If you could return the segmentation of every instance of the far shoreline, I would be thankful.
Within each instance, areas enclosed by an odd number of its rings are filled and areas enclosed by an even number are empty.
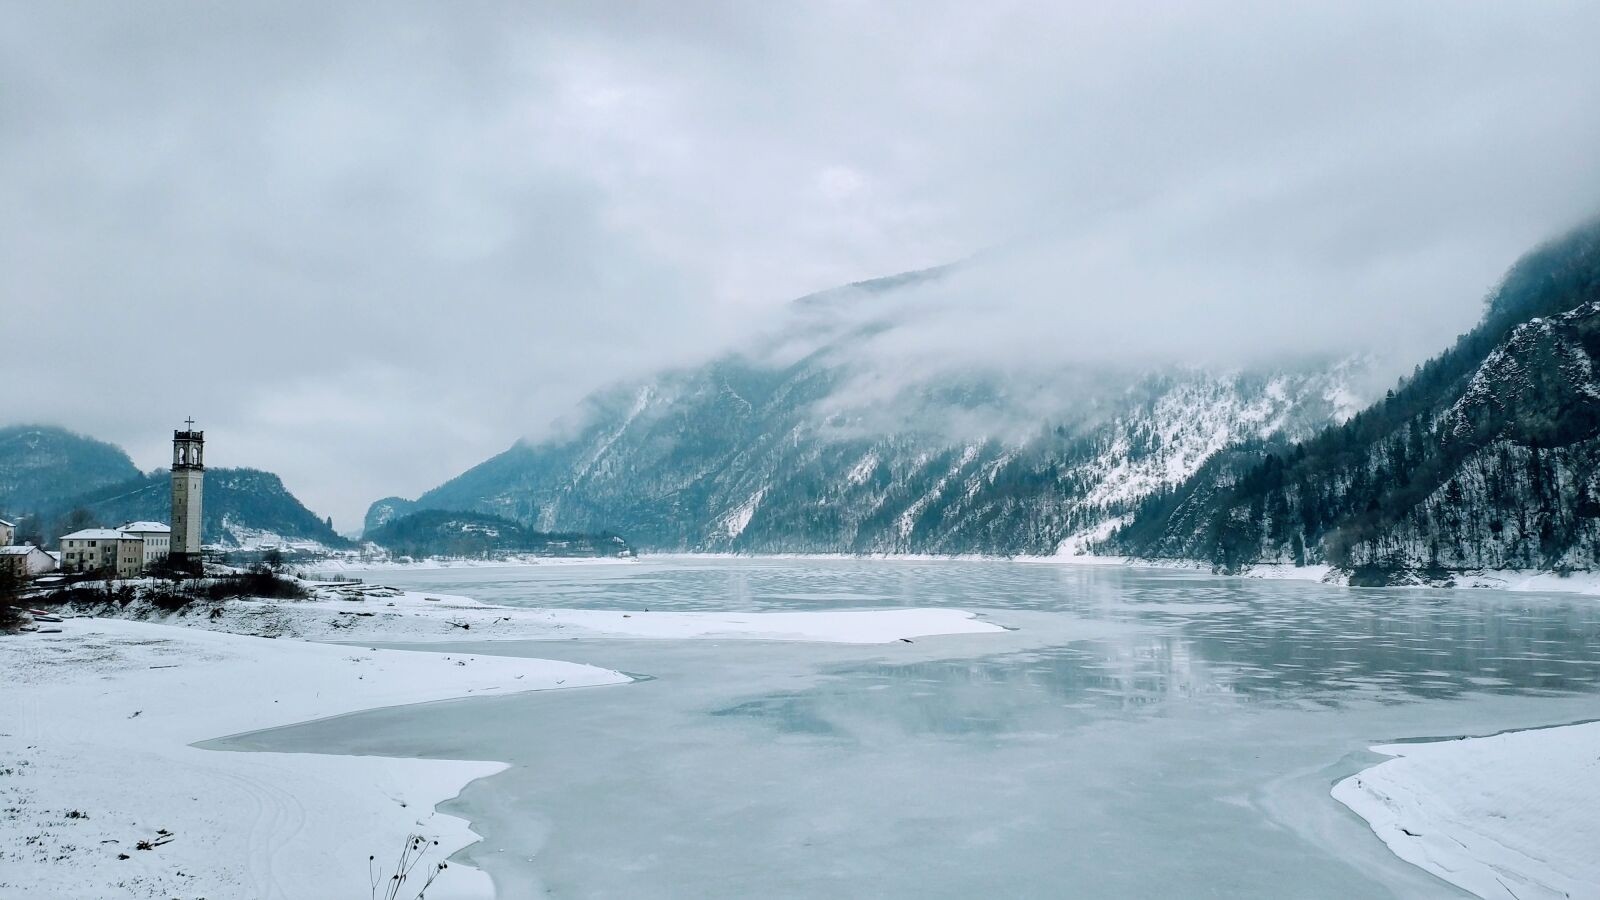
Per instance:
[[[1450,572],[1451,584],[1418,579],[1411,582],[1378,586],[1350,585],[1350,573],[1325,564],[1305,565],[1259,564],[1237,573],[1217,572],[1201,561],[1082,555],[1022,555],[887,553],[754,553],[673,551],[660,553],[643,551],[629,557],[529,557],[500,560],[432,559],[409,563],[326,561],[297,568],[309,572],[322,568],[330,572],[413,572],[477,569],[532,568],[542,566],[632,565],[651,562],[774,561],[864,561],[898,563],[995,563],[1094,568],[1120,567],[1124,569],[1187,573],[1200,577],[1308,582],[1337,587],[1379,589],[1498,591],[1517,593],[1573,594],[1600,598],[1600,571],[1586,570],[1567,572],[1515,569]]]

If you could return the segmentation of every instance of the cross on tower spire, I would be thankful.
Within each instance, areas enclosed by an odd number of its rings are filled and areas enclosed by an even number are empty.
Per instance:
[[[191,416],[185,420],[186,425],[188,426],[188,430],[192,431],[194,429],[192,428],[194,421]]]

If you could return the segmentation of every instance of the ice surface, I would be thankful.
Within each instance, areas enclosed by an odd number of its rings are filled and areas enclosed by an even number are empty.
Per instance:
[[[387,710],[240,737],[231,747],[506,760],[511,768],[472,784],[443,810],[469,818],[485,840],[462,854],[491,875],[502,898],[607,896],[1446,897],[1466,894],[1396,856],[1327,792],[1330,785],[1369,766],[1373,743],[1566,723],[1592,716],[1600,681],[1600,605],[1584,598],[1480,592],[1354,590],[1310,583],[1211,578],[1186,573],[982,562],[683,560],[606,569],[410,572],[404,585],[534,608],[745,612],[907,607],[972,609],[1015,632],[920,638],[880,645],[751,642],[600,640],[449,645],[450,649],[554,657],[652,677],[612,691],[491,698],[408,710]]]

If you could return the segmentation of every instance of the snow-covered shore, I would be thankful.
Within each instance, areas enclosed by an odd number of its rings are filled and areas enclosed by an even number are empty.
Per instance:
[[[1393,758],[1337,783],[1332,795],[1370,823],[1374,832],[1400,857],[1480,897],[1508,900],[1553,900],[1557,898],[1600,898],[1600,748],[1600,722],[1457,740],[1376,746],[1372,750]]]
[[[391,861],[412,831],[440,842],[428,855],[428,866],[476,839],[464,821],[432,811],[471,780],[502,770],[503,763],[205,751],[189,745],[207,739],[372,708],[501,692],[622,684],[630,679],[614,671],[574,663],[484,656],[373,650],[256,638],[118,620],[69,619],[60,633],[0,638],[0,810],[0,895],[32,898],[133,897],[304,897],[368,895],[368,856]],[[487,877],[465,866],[450,866],[428,897],[492,897]]]
[[[81,610],[152,622],[240,634],[331,641],[366,641],[388,643],[505,640],[560,640],[582,638],[660,639],[721,638],[849,643],[883,643],[934,635],[1002,632],[1003,628],[962,610],[926,608],[744,613],[539,609],[488,605],[466,597],[363,586],[339,587],[330,585],[318,589],[318,600],[235,600],[216,608],[217,612],[196,611],[168,612],[138,602],[119,608]]]
[[[1582,571],[1562,573],[1538,570],[1484,570],[1451,573],[1448,583],[1419,583],[1393,586],[1450,589],[1481,589],[1519,592],[1571,593],[1600,595],[1600,571]],[[1214,574],[1210,565],[1194,560],[1151,559],[1105,556],[1061,555],[1050,557],[1026,557],[1018,560],[1046,564],[1093,566],[1121,566]],[[1270,580],[1306,581],[1334,585],[1348,585],[1349,574],[1326,564],[1298,566],[1283,564],[1259,564],[1230,577]]]
[[[1600,572],[1585,571],[1566,573],[1532,570],[1495,570],[1452,573],[1446,582],[1434,583],[1420,580],[1416,583],[1392,586],[1444,589],[1481,589],[1514,592],[1600,594]],[[1345,585],[1349,583],[1349,574],[1325,565],[1292,566],[1288,565],[1260,565],[1242,573],[1242,577],[1253,578],[1315,581],[1326,584]]]
[[[1067,552],[1049,556],[988,556],[976,554],[933,555],[929,554],[742,554],[719,552],[650,554],[629,558],[509,558],[504,560],[432,559],[406,563],[345,560],[325,560],[305,567],[308,571],[345,572],[474,568],[502,568],[535,565],[633,565],[649,561],[781,560],[822,560],[835,561],[868,560],[880,562],[965,562],[982,561],[1075,566],[1117,566],[1212,573],[1210,565],[1196,560],[1146,559]],[[1451,574],[1450,583],[1417,583],[1416,587],[1500,590],[1514,592],[1574,593],[1600,595],[1600,570],[1563,573],[1537,570],[1486,570]],[[1232,576],[1255,579],[1305,581],[1336,585],[1348,585],[1348,574],[1329,565],[1260,564]]]

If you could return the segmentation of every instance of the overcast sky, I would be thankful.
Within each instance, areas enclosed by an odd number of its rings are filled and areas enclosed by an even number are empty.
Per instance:
[[[1491,283],[1526,246],[1600,210],[1600,5],[1589,3],[1120,4],[880,3],[274,3],[5,3],[0,31],[0,294],[5,310],[3,421],[50,421],[124,445],[146,469],[165,463],[171,427],[190,414],[208,431],[209,463],[273,469],[310,506],[348,530],[377,496],[418,493],[543,427],[596,385],[703,358],[766,326],[787,299],[849,281],[981,255],[992,263],[958,286],[973,307],[933,335],[975,358],[1189,354],[1215,344],[1219,354],[1400,346],[1425,355],[1472,322]],[[982,328],[984,303],[1011,311]]]

